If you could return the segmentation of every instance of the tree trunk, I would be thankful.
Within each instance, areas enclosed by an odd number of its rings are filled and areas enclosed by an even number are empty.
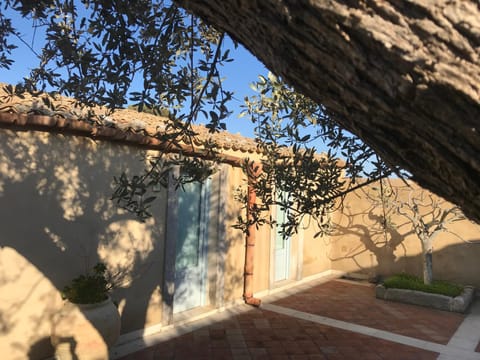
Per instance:
[[[474,0],[408,0],[402,1],[360,0],[261,0],[176,0],[179,5],[188,9],[244,45],[272,71],[305,95],[326,106],[328,113],[347,129],[356,134],[378,152],[387,163],[398,165],[411,172],[418,183],[460,206],[471,219],[480,220],[480,46],[480,4]]]
[[[430,250],[424,251],[423,254],[423,280],[424,284],[430,285],[432,283],[433,277],[433,261],[432,256],[433,252],[431,248]]]

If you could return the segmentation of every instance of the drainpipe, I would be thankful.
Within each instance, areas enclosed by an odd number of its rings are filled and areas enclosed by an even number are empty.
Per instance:
[[[254,250],[256,238],[256,226],[253,222],[254,218],[251,210],[254,209],[256,201],[256,195],[254,185],[256,180],[256,176],[260,173],[261,165],[252,162],[247,169],[248,174],[247,217],[248,226],[246,236],[245,262],[244,269],[244,292],[243,296],[245,303],[257,307],[261,305],[261,300],[253,296],[253,281],[254,259]]]

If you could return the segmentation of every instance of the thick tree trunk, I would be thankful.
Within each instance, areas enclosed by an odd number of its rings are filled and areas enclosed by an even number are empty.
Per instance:
[[[475,0],[399,0],[395,1],[371,0],[261,0],[177,0],[178,4],[190,10],[219,29],[227,32],[259,58],[267,67],[301,92],[326,106],[331,116],[370,145],[389,163],[401,166],[411,172],[418,183],[460,206],[470,218],[480,221],[480,3]]]

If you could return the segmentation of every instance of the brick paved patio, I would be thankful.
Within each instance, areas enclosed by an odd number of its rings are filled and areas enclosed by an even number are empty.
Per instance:
[[[121,358],[123,360],[184,359],[232,359],[236,360],[259,359],[412,359],[437,359],[439,353],[379,338],[337,328],[263,309],[252,308],[245,312],[234,314],[229,318],[200,328]],[[463,315],[375,299],[373,285],[364,285],[339,281],[331,281],[272,302],[272,304],[303,312],[322,316],[410,337],[440,344],[446,344],[463,320]]]
[[[370,284],[354,285],[348,282],[336,281],[331,281],[324,284],[316,286],[275,302],[274,304],[306,312],[388,331],[399,334],[442,344],[447,344],[453,334],[463,320],[464,316],[460,314],[431,309],[399,303],[385,301],[374,298],[374,285]]]

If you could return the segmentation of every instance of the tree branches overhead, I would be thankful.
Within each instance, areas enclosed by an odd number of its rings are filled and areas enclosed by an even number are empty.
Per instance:
[[[68,0],[32,1],[7,0],[3,9],[15,10],[32,23],[32,27],[39,33],[33,41],[40,42],[41,51],[38,55],[38,65],[23,79],[27,89],[54,90],[88,104],[100,104],[115,108],[124,107],[128,102],[137,105],[140,112],[146,107],[160,111],[167,109],[178,121],[191,122],[201,111],[212,125],[212,130],[224,128],[223,120],[229,115],[226,105],[233,94],[223,89],[218,68],[225,62],[231,61],[228,50],[222,50],[222,35],[195,17],[187,14],[169,1],[91,1],[87,0],[77,1]],[[0,13],[0,43],[4,44],[0,56],[0,66],[9,67],[13,61],[9,57],[13,46],[8,35],[19,34],[5,12]]]
[[[231,114],[230,102],[234,93],[224,87],[221,66],[234,59],[229,50],[224,44],[226,36],[170,1],[154,0],[46,0],[42,1],[20,0],[5,0],[0,12],[0,67],[10,68],[15,38],[29,44],[38,63],[16,88],[32,93],[47,90],[70,96],[87,105],[105,105],[113,109],[129,106],[135,109],[170,116],[169,142],[191,142],[196,135],[191,124],[201,118],[212,133],[226,129],[225,121]],[[347,131],[328,115],[325,107],[298,93],[280,78],[270,75],[260,77],[252,86],[257,95],[244,98],[243,115],[255,124],[258,146],[262,155],[262,172],[255,178],[254,185],[261,201],[258,208],[267,210],[272,205],[280,206],[288,215],[282,230],[285,234],[293,234],[305,215],[311,215],[319,224],[319,234],[328,229],[325,220],[334,208],[335,200],[357,187],[387,176],[393,171],[360,138]],[[181,166],[185,181],[202,181],[214,171],[213,163],[179,156],[169,158],[161,154],[155,158],[149,158],[144,174],[116,176],[116,189],[113,196],[119,205],[145,219],[158,187],[167,185],[171,166]],[[26,41],[15,27],[15,22],[21,17],[30,22],[35,35]],[[316,146],[321,143],[330,149],[323,155],[318,154]],[[213,155],[218,149],[209,148]],[[261,221],[260,211],[256,219]]]

